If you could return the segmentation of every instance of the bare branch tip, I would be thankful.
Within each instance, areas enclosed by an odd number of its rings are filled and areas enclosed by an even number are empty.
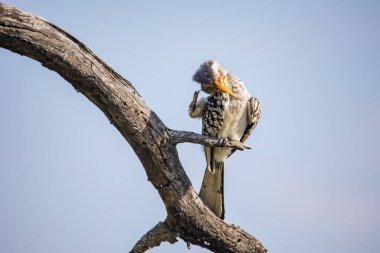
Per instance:
[[[141,238],[135,245],[133,248],[130,252],[131,253],[140,253],[144,252],[149,249],[159,246],[161,243],[166,241],[172,244],[176,243],[178,235],[175,231],[171,230],[165,220],[164,222],[160,222],[143,236]]]

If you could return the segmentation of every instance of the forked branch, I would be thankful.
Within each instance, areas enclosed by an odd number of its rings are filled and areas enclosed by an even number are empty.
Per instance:
[[[129,81],[120,76],[101,60],[89,49],[75,38],[48,21],[10,6],[0,3],[0,46],[38,61],[44,66],[58,73],[65,79],[78,91],[82,93],[101,110],[132,147],[139,158],[146,172],[148,179],[158,191],[167,211],[168,216],[165,225],[187,242],[218,252],[266,252],[265,248],[256,238],[239,228],[226,223],[215,216],[203,203],[198,197],[178,158],[176,144],[185,141],[202,144],[219,146],[224,144],[230,147],[243,149],[247,147],[238,143],[230,142],[222,143],[217,139],[212,139],[184,132],[169,130],[156,114],[150,109]]]

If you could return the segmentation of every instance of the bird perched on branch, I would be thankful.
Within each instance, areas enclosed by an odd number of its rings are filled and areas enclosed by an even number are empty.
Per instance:
[[[201,84],[201,90],[210,95],[206,98],[198,99],[199,90],[195,92],[193,99],[189,107],[189,115],[193,118],[202,118],[202,134],[209,136],[238,141],[243,142],[247,139],[257,124],[260,117],[260,105],[257,99],[251,96],[240,79],[230,73],[225,69],[216,61],[211,60],[205,62],[201,65],[193,76],[193,80]],[[217,148],[205,147],[204,150],[207,164],[199,196],[208,207],[220,218],[224,219],[225,210],[224,205],[224,160],[230,156],[235,150],[231,148],[215,147]]]

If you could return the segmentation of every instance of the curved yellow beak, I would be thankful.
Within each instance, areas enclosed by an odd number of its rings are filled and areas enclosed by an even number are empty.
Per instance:
[[[216,80],[214,82],[216,88],[223,92],[227,93],[236,98],[240,99],[226,84],[228,81],[226,76],[221,76],[223,77],[220,77]]]

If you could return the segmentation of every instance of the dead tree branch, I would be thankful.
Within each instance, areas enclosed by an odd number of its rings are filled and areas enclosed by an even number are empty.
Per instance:
[[[237,141],[225,139],[219,139],[221,138],[207,136],[191,132],[185,131],[169,130],[170,141],[174,144],[182,143],[187,142],[204,145],[204,146],[217,147],[226,147],[238,149],[239,150],[250,149],[252,148],[243,143]]]
[[[167,211],[167,226],[187,242],[218,252],[266,252],[265,247],[255,238],[240,228],[226,223],[215,216],[201,201],[194,190],[181,164],[177,153],[176,144],[185,141],[218,146],[222,144],[215,139],[211,140],[197,135],[169,130],[156,114],[151,110],[129,81],[123,78],[101,60],[87,47],[72,36],[51,23],[43,19],[2,3],[0,3],[0,46],[14,52],[34,59],[46,67],[56,72],[69,82],[76,90],[82,93],[101,110],[132,147],[139,158],[146,172],[148,179],[158,191]],[[227,143],[228,146],[238,148],[237,143]]]
[[[142,253],[151,248],[158,246],[163,242],[168,242],[172,244],[173,244],[178,241],[176,239],[179,235],[168,227],[167,221],[164,222],[160,222],[143,236],[136,244],[130,252],[131,253]]]

